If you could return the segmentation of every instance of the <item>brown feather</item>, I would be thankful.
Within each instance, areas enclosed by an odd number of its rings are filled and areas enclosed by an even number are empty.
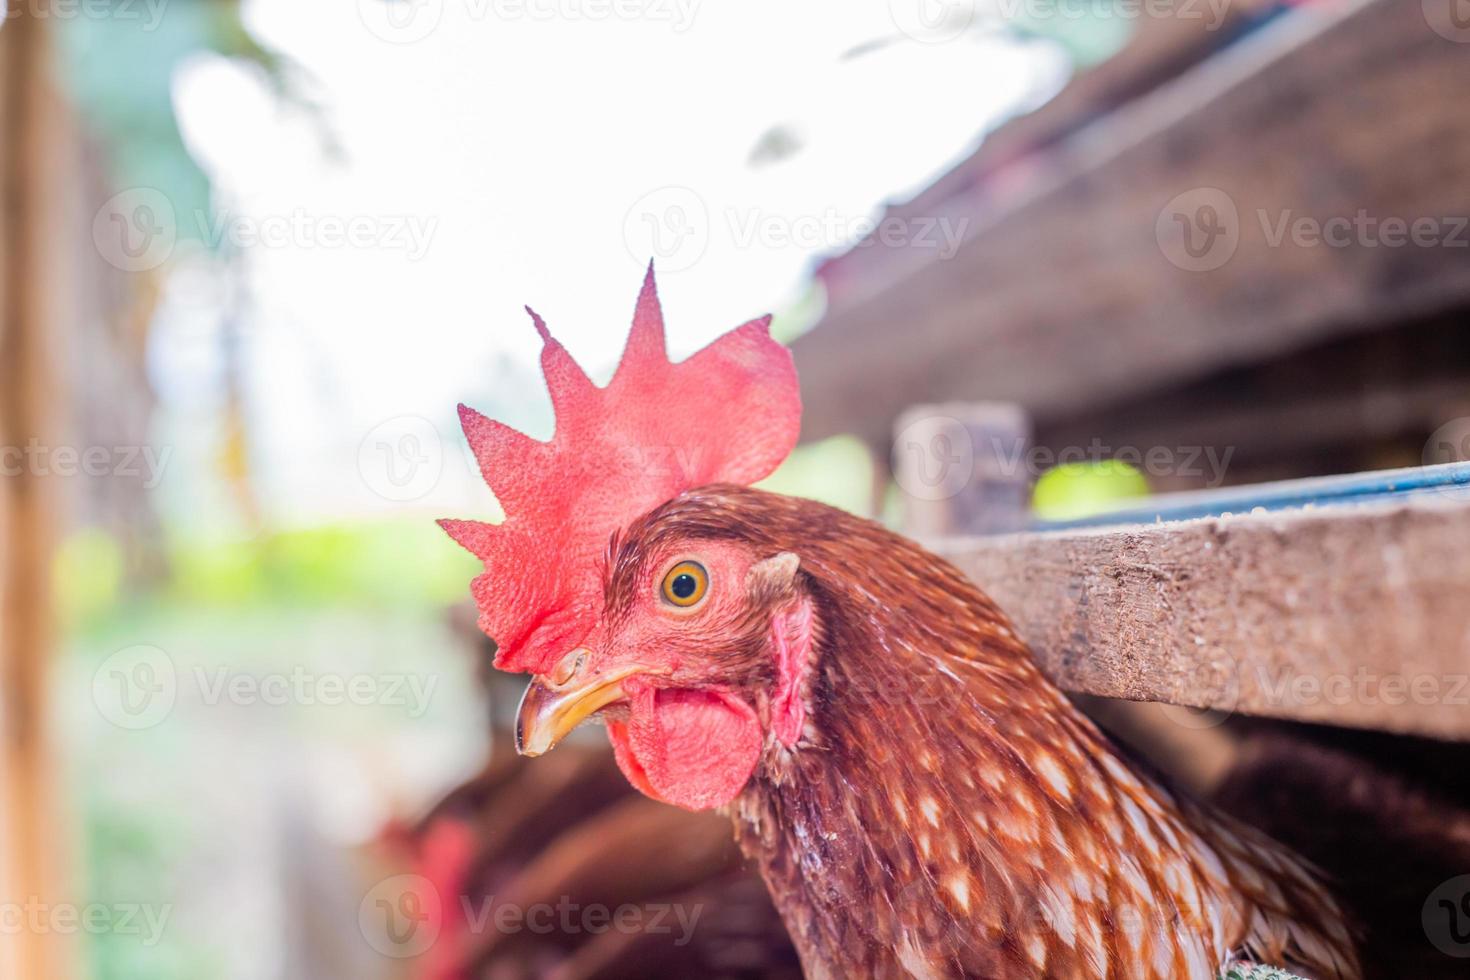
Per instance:
[[[761,559],[790,551],[801,559],[797,585],[816,606],[816,661],[808,678],[805,734],[793,750],[771,739],[755,776],[732,807],[738,841],[764,875],[810,976],[1202,978],[1212,980],[1234,956],[1269,962],[1323,980],[1358,978],[1353,938],[1340,908],[1319,875],[1282,846],[1243,825],[1178,797],[1130,764],[1042,673],[1004,615],[954,567],[878,524],[811,502],[729,485],[691,490],[634,523],[611,551],[606,576],[608,614],[626,609],[644,558],[686,539],[714,538],[745,543]],[[727,669],[756,692],[770,676],[763,638],[769,610],[754,606],[740,636],[731,637]]]

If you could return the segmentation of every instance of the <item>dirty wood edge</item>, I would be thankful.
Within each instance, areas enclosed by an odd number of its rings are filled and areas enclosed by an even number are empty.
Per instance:
[[[1408,503],[1247,515],[1154,525],[949,540],[930,543],[986,590],[1009,614],[1047,672],[1064,688],[1075,692],[1452,739],[1470,739],[1470,491],[1447,491],[1444,495]],[[1210,724],[1213,720],[1179,712],[1181,724]]]

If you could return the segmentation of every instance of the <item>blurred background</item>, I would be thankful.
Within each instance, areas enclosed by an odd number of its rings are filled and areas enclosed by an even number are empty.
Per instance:
[[[600,383],[615,366],[643,269],[654,260],[675,358],[765,311],[797,353],[808,411],[802,447],[769,483],[935,536],[1088,518],[1153,494],[1465,459],[1470,408],[1465,231],[1470,132],[1459,119],[1470,19],[1449,3],[1001,0],[717,3],[712,0],[10,0],[0,36],[0,564],[2,723],[0,976],[168,978],[795,975],[794,959],[760,887],[738,863],[722,820],[666,811],[630,794],[595,733],[525,771],[504,736],[518,684],[486,676],[492,644],[475,629],[467,585],[479,569],[432,521],[499,514],[456,427],[459,401],[544,439],[552,430],[528,303]],[[954,423],[1016,447],[978,518],[933,510],[956,496],[903,462],[904,435]],[[1119,727],[1176,755],[1184,778],[1211,785],[1227,767],[1216,725],[1124,721]],[[555,909],[558,928],[487,926],[502,903]],[[589,924],[582,911],[632,909],[627,930]],[[1386,217],[1402,220],[1407,244],[1384,245]]]

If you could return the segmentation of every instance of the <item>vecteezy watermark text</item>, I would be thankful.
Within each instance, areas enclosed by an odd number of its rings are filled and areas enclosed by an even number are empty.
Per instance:
[[[277,707],[290,705],[336,707],[342,705],[404,707],[409,718],[423,717],[438,683],[438,676],[407,673],[362,673],[346,674],[313,672],[298,664],[288,672],[259,674],[237,672],[228,667],[205,668],[197,665],[193,672],[203,703],[212,706],[225,702],[243,706],[258,704]]]
[[[24,902],[0,902],[0,935],[73,935],[77,934],[140,937],[142,946],[153,947],[160,941],[173,909],[171,904],[156,905],[137,903],[91,903],[80,905],[69,903],[47,903],[34,896]]]
[[[1410,246],[1424,248],[1470,248],[1470,216],[1419,217],[1412,219],[1393,216],[1379,217],[1361,208],[1352,216],[1341,215],[1325,218],[1296,214],[1291,208],[1274,213],[1259,208],[1256,213],[1265,240],[1273,249],[1288,241],[1299,247],[1326,247],[1401,248]]]
[[[1222,25],[1234,0],[994,0],[995,8],[1004,19],[1012,21],[1046,22],[1059,20],[1095,22],[1113,20],[1130,21],[1171,19],[1185,21],[1203,21],[1206,30],[1213,31]]]
[[[94,245],[106,262],[124,271],[139,272],[158,268],[170,258],[180,238],[193,238],[216,250],[226,245],[239,250],[273,248],[381,250],[402,252],[412,262],[425,256],[439,225],[437,216],[409,214],[343,214],[315,213],[299,207],[283,213],[251,214],[224,209],[195,209],[180,215],[169,196],[154,188],[136,187],[117,193],[95,213],[92,228]]]
[[[901,33],[923,43],[944,43],[977,29],[994,28],[998,23],[1037,24],[1061,21],[1097,23],[1111,21],[1163,20],[1202,21],[1205,31],[1215,31],[1225,23],[1232,0],[888,0],[890,17]]]
[[[674,946],[687,945],[692,939],[704,908],[698,903],[625,903],[614,906],[596,902],[580,903],[565,895],[552,902],[524,904],[500,901],[493,895],[476,898],[462,895],[458,897],[458,917],[470,935],[531,933],[537,935],[564,935],[616,933],[671,936]],[[378,882],[363,898],[359,907],[359,930],[371,947],[387,957],[406,958],[421,955],[438,940],[446,904],[437,887],[423,876],[403,873]]]
[[[1382,673],[1362,665],[1351,673],[1340,672],[1323,675],[1293,672],[1285,668],[1273,670],[1264,664],[1257,667],[1257,681],[1266,700],[1273,705],[1307,705],[1311,704],[1344,705],[1445,705],[1470,707],[1470,674]]]
[[[624,934],[672,935],[676,946],[686,945],[692,937],[702,910],[702,905],[677,903],[626,903],[613,907],[600,903],[579,904],[564,895],[555,903],[535,903],[524,906],[511,903],[497,903],[493,895],[474,903],[467,897],[461,897],[465,918],[472,933],[483,933],[492,928],[499,933],[529,932],[537,935],[617,932]]]
[[[227,665],[209,667],[197,665],[182,674],[167,651],[148,645],[136,645],[115,652],[99,665],[92,677],[92,698],[100,714],[119,728],[141,730],[157,726],[173,712],[182,684],[192,682],[197,702],[210,707],[221,705],[282,707],[293,706],[331,708],[344,706],[400,708],[414,720],[427,713],[438,684],[438,675],[401,672],[347,672],[313,671],[299,664],[286,671],[242,671]]]
[[[1349,214],[1301,214],[1293,208],[1257,208],[1243,215],[1234,198],[1219,188],[1198,187],[1175,196],[1158,213],[1155,224],[1155,238],[1165,258],[1176,267],[1195,272],[1209,272],[1223,267],[1235,256],[1243,237],[1269,248],[1393,249],[1470,249],[1470,215],[1382,215],[1361,207]]]
[[[796,249],[819,252],[878,246],[926,251],[945,261],[956,255],[969,229],[969,218],[934,215],[889,215],[879,218],[861,212],[845,212],[837,208],[795,213],[733,206],[713,211],[700,194],[685,186],[665,186],[646,193],[630,207],[624,218],[624,238],[631,255],[642,265],[652,255],[663,272],[689,269],[703,256],[718,233],[735,248]]]
[[[871,218],[865,215],[849,215],[832,208],[824,212],[795,216],[765,212],[760,209],[731,209],[726,214],[733,242],[742,249],[757,245],[769,248],[796,246],[800,248],[834,250],[850,243],[857,249],[877,245],[893,248],[911,248],[931,250],[939,259],[949,259],[956,253],[968,227],[969,219],[929,216]]]
[[[682,33],[691,28],[701,0],[358,0],[358,15],[365,28],[382,41],[401,45],[419,42],[436,32],[443,21],[447,7],[452,3],[463,16],[459,19],[477,23],[492,20],[503,22],[527,21],[534,22],[573,21],[602,22],[611,21],[660,23],[669,25],[675,34]]]
[[[155,489],[159,483],[172,453],[172,448],[137,445],[123,446],[51,446],[33,437],[24,445],[0,446],[0,477],[32,476],[69,478],[79,476],[98,478],[109,476],[141,479],[144,489]]]
[[[157,29],[171,0],[0,0],[0,27],[6,20],[23,16],[35,20],[109,20],[122,23],[136,23],[143,32],[151,32]]]
[[[978,439],[961,420],[946,416],[936,415],[916,419],[895,436],[896,477],[903,492],[923,500],[948,500],[970,486],[979,470],[988,478],[1035,479],[1054,467],[1080,464],[1129,466],[1151,477],[1178,477],[1200,482],[1206,488],[1223,484],[1235,447],[1196,446],[1112,446],[1095,437],[1086,445],[1051,447],[991,434]]]

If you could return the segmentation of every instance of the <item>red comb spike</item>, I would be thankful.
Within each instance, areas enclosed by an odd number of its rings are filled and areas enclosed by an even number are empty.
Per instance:
[[[483,477],[494,493],[502,508],[508,512],[530,504],[539,490],[539,484],[534,475],[534,467],[528,464],[537,459],[546,448],[546,444],[539,442],[504,424],[486,417],[461,403],[458,410],[462,428],[474,453]]]
[[[531,317],[536,330],[544,343],[550,343],[551,339],[549,331],[545,324],[544,320],[528,305],[524,307],[526,311]]]
[[[617,384],[620,378],[638,375],[668,367],[663,319],[657,293],[652,264],[650,263],[636,304],[634,319],[620,364],[614,377],[613,384]]]
[[[499,526],[469,521],[440,521],[452,538],[485,561],[486,571],[471,588],[481,611],[480,626],[497,641],[498,668],[543,673],[588,635],[601,608],[601,559],[609,536],[642,514],[693,487],[716,482],[751,483],[769,474],[790,453],[799,431],[800,399],[790,352],[769,337],[767,318],[745,324],[679,364],[670,364],[665,353],[662,318],[651,266],[637,303],[632,331],[612,384],[597,389],[534,313],[533,320],[545,343],[541,360],[556,413],[555,436],[543,444],[465,408],[461,420],[485,475],[508,515]]]
[[[469,520],[441,519],[436,522],[454,541],[483,560],[493,554],[495,549],[490,543],[494,525]]]
[[[557,424],[565,417],[573,418],[597,412],[598,390],[592,382],[561,344],[548,336],[541,357],[542,369],[550,395]]]

